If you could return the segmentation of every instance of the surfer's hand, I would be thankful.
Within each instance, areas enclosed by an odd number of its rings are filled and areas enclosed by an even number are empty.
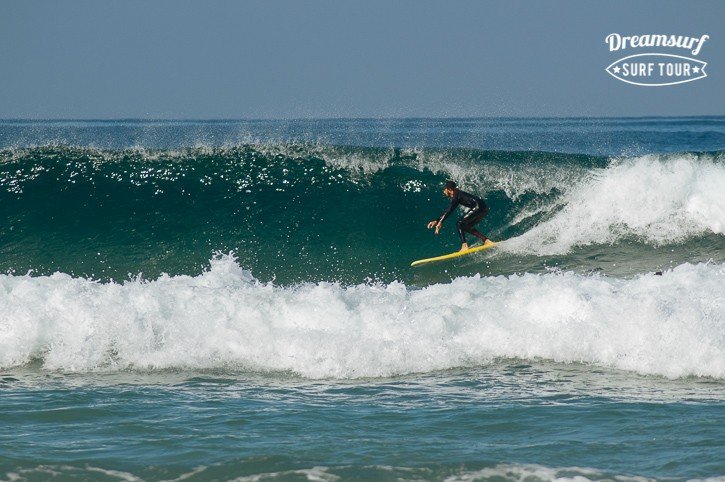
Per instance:
[[[428,223],[427,226],[428,229],[432,229],[437,224],[437,220],[433,220]]]

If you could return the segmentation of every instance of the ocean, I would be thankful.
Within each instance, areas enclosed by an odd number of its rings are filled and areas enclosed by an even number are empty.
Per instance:
[[[725,117],[638,118],[327,119],[198,121],[96,120],[0,120],[0,480],[251,480],[440,480],[450,481],[725,480]],[[491,210],[478,229],[501,244],[493,250],[412,269],[411,261],[458,250],[454,213],[437,236],[425,227],[449,205],[440,190],[447,179],[485,198]]]

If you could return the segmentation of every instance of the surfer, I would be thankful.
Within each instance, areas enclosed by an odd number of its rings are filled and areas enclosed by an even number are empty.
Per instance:
[[[449,207],[439,219],[430,221],[427,225],[428,229],[435,228],[435,235],[439,234],[442,224],[445,220],[459,204],[470,209],[457,221],[456,227],[462,243],[461,252],[469,249],[466,239],[465,233],[470,233],[480,239],[483,243],[490,242],[487,237],[473,227],[482,220],[489,213],[489,208],[483,199],[466,192],[459,189],[454,181],[449,180],[445,183],[443,191],[444,195],[452,199]]]

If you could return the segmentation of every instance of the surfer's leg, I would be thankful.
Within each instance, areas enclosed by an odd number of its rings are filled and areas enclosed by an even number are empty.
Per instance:
[[[488,212],[488,206],[484,210],[477,212],[470,212],[465,216],[461,219],[461,226],[464,232],[467,232],[473,235],[479,239],[484,243],[489,239],[486,236],[476,229],[475,230],[475,225],[484,219]]]
[[[489,239],[483,234],[479,231],[472,227],[467,231],[479,239],[484,243]]]
[[[466,226],[465,222],[466,216],[462,217],[457,221],[456,226],[458,233],[462,243],[465,244],[467,243],[465,235],[465,226]]]

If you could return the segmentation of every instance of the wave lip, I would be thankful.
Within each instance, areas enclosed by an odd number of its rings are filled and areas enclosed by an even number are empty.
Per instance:
[[[659,276],[645,274],[630,280],[562,273],[459,278],[450,283],[412,290],[403,284],[342,286],[330,283],[304,284],[288,288],[259,283],[229,255],[213,260],[211,269],[200,276],[163,276],[156,280],[104,284],[59,273],[46,277],[0,275],[0,366],[9,367],[40,360],[44,369],[73,371],[234,367],[241,370],[286,371],[312,378],[380,377],[486,364],[496,358],[546,359],[561,362],[580,362],[669,377],[704,376],[725,379],[725,266],[710,264],[684,264]]]

